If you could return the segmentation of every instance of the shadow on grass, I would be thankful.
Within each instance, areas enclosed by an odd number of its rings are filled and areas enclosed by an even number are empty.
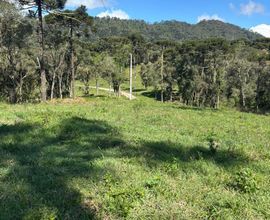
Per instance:
[[[203,111],[207,110],[216,111],[215,109],[209,109],[201,107],[192,106],[180,105],[174,105],[176,106],[172,106],[172,108],[184,110],[188,110],[199,111]]]
[[[106,123],[102,121],[94,121],[77,118],[72,118],[62,122],[51,131],[49,132],[41,126],[25,124],[8,125],[0,127],[0,151],[3,156],[0,159],[0,173],[2,168],[6,168],[6,175],[0,175],[0,219],[40,219],[45,216],[46,219],[95,219],[95,213],[94,207],[84,204],[80,192],[71,186],[70,182],[73,178],[80,177],[87,178],[98,181],[99,175],[106,171],[92,165],[91,161],[103,156],[101,151],[110,148],[122,146],[123,142],[118,137],[118,132]]]
[[[249,162],[249,158],[241,152],[235,151],[234,152],[224,149],[219,149],[216,153],[212,153],[209,148],[202,146],[197,146],[189,147],[168,142],[143,142],[140,147],[136,147],[132,149],[124,149],[123,155],[130,157],[140,157],[142,156],[146,158],[147,163],[150,167],[154,167],[158,166],[163,162],[169,163],[175,160],[179,162],[188,163],[192,166],[192,162],[197,160],[201,160],[210,161],[214,163],[218,166],[225,168],[231,168],[229,167],[240,165]]]
[[[142,92],[146,91],[146,89],[133,89],[133,92],[139,92],[137,93]]]
[[[94,165],[93,161],[99,158],[109,157],[120,158],[126,157],[131,158],[137,158],[144,157],[147,162],[146,166],[155,167],[164,163],[169,163],[175,158],[180,162],[187,163],[192,169],[192,161],[201,159],[214,162],[219,166],[228,167],[247,162],[248,158],[238,152],[233,154],[220,150],[217,154],[213,154],[207,149],[200,146],[188,147],[169,142],[140,142],[135,147],[124,142],[121,135],[118,130],[103,121],[91,120],[75,117],[61,121],[61,123],[49,129],[42,125],[28,124],[20,123],[22,124],[0,126],[0,151],[1,155],[0,162],[0,219],[39,219],[43,218],[50,219],[97,219],[95,207],[91,206],[91,202],[87,204],[79,191],[72,185],[72,180],[78,178],[83,178],[90,182],[99,182],[104,173],[110,172],[113,176],[117,174],[108,168]],[[114,150],[112,154],[110,150]]]
[[[91,93],[87,94],[84,94],[80,97],[86,98],[90,98],[95,96],[95,94],[89,94]]]
[[[156,99],[157,98],[157,100],[160,100],[161,98],[159,93],[157,93],[157,97],[156,96],[156,92],[154,91],[147,91],[142,93],[140,93],[144,96],[152,99]]]

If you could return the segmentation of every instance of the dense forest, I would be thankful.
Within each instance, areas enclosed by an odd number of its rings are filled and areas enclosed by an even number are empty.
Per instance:
[[[75,97],[75,81],[80,80],[85,86],[85,94],[89,94],[89,85],[92,80],[96,82],[97,88],[101,78],[107,81],[109,86],[113,87],[115,92],[119,92],[121,85],[126,79],[125,70],[129,65],[129,54],[132,53],[134,58],[133,63],[139,70],[144,87],[153,89],[156,99],[163,101],[174,101],[193,106],[218,108],[222,105],[234,106],[244,110],[262,112],[270,110],[270,71],[269,58],[270,40],[238,27],[217,21],[203,21],[196,25],[190,25],[176,21],[158,23],[150,25],[142,21],[122,21],[118,19],[104,19],[94,18],[88,15],[86,7],[82,6],[73,11],[63,9],[65,1],[51,1],[55,4],[42,5],[41,1],[33,1],[38,12],[30,11],[26,15],[20,12],[18,6],[1,0],[0,27],[0,99],[13,103],[44,101],[55,98]],[[26,1],[18,1],[19,5],[30,4]]]
[[[151,24],[145,22],[140,20],[122,20],[115,18],[95,18],[94,27],[96,37],[100,37],[125,36],[131,33],[140,33],[145,39],[150,40],[165,40],[163,39],[179,41],[203,39],[212,38],[224,38],[228,40],[244,39],[253,40],[258,39],[263,37],[260,35],[241,28],[232,24],[226,23],[216,20],[212,20],[208,21],[204,20],[194,25],[189,24],[184,22],[174,21],[168,21],[158,22]]]

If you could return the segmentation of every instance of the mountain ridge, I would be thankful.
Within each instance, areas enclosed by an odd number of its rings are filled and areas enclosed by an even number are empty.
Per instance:
[[[175,20],[171,20],[152,23],[149,23],[143,20],[123,20],[116,18],[102,18],[94,17],[96,33],[98,37],[127,36],[131,33],[139,33],[145,38],[149,40],[159,40],[166,39],[179,41],[190,40],[213,38],[224,38],[228,40],[234,40],[241,39],[254,40],[260,38],[265,38],[261,35],[240,27],[236,25],[216,20],[204,20],[196,24],[188,24],[190,23]]]

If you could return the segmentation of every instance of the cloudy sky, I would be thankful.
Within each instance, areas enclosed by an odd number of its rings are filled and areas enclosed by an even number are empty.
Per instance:
[[[87,6],[91,15],[96,16],[107,16],[116,17],[124,19],[142,19],[151,22],[166,20],[174,20],[185,21],[193,24],[205,19],[213,19],[235,24],[245,28],[254,30],[266,36],[270,37],[270,0],[187,0],[110,0],[67,0],[67,8],[74,8],[82,4]]]

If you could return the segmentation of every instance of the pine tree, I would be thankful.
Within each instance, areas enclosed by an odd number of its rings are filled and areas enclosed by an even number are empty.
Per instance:
[[[52,10],[63,9],[66,2],[66,0],[18,0],[18,3],[23,6],[26,6],[30,8],[29,13],[30,15],[38,18],[38,40],[40,49],[39,60],[40,77],[41,81],[41,88],[40,86],[41,94],[41,99],[44,103],[45,102],[47,98],[47,82],[46,78],[44,54],[45,50],[44,41],[44,23],[43,14]]]

